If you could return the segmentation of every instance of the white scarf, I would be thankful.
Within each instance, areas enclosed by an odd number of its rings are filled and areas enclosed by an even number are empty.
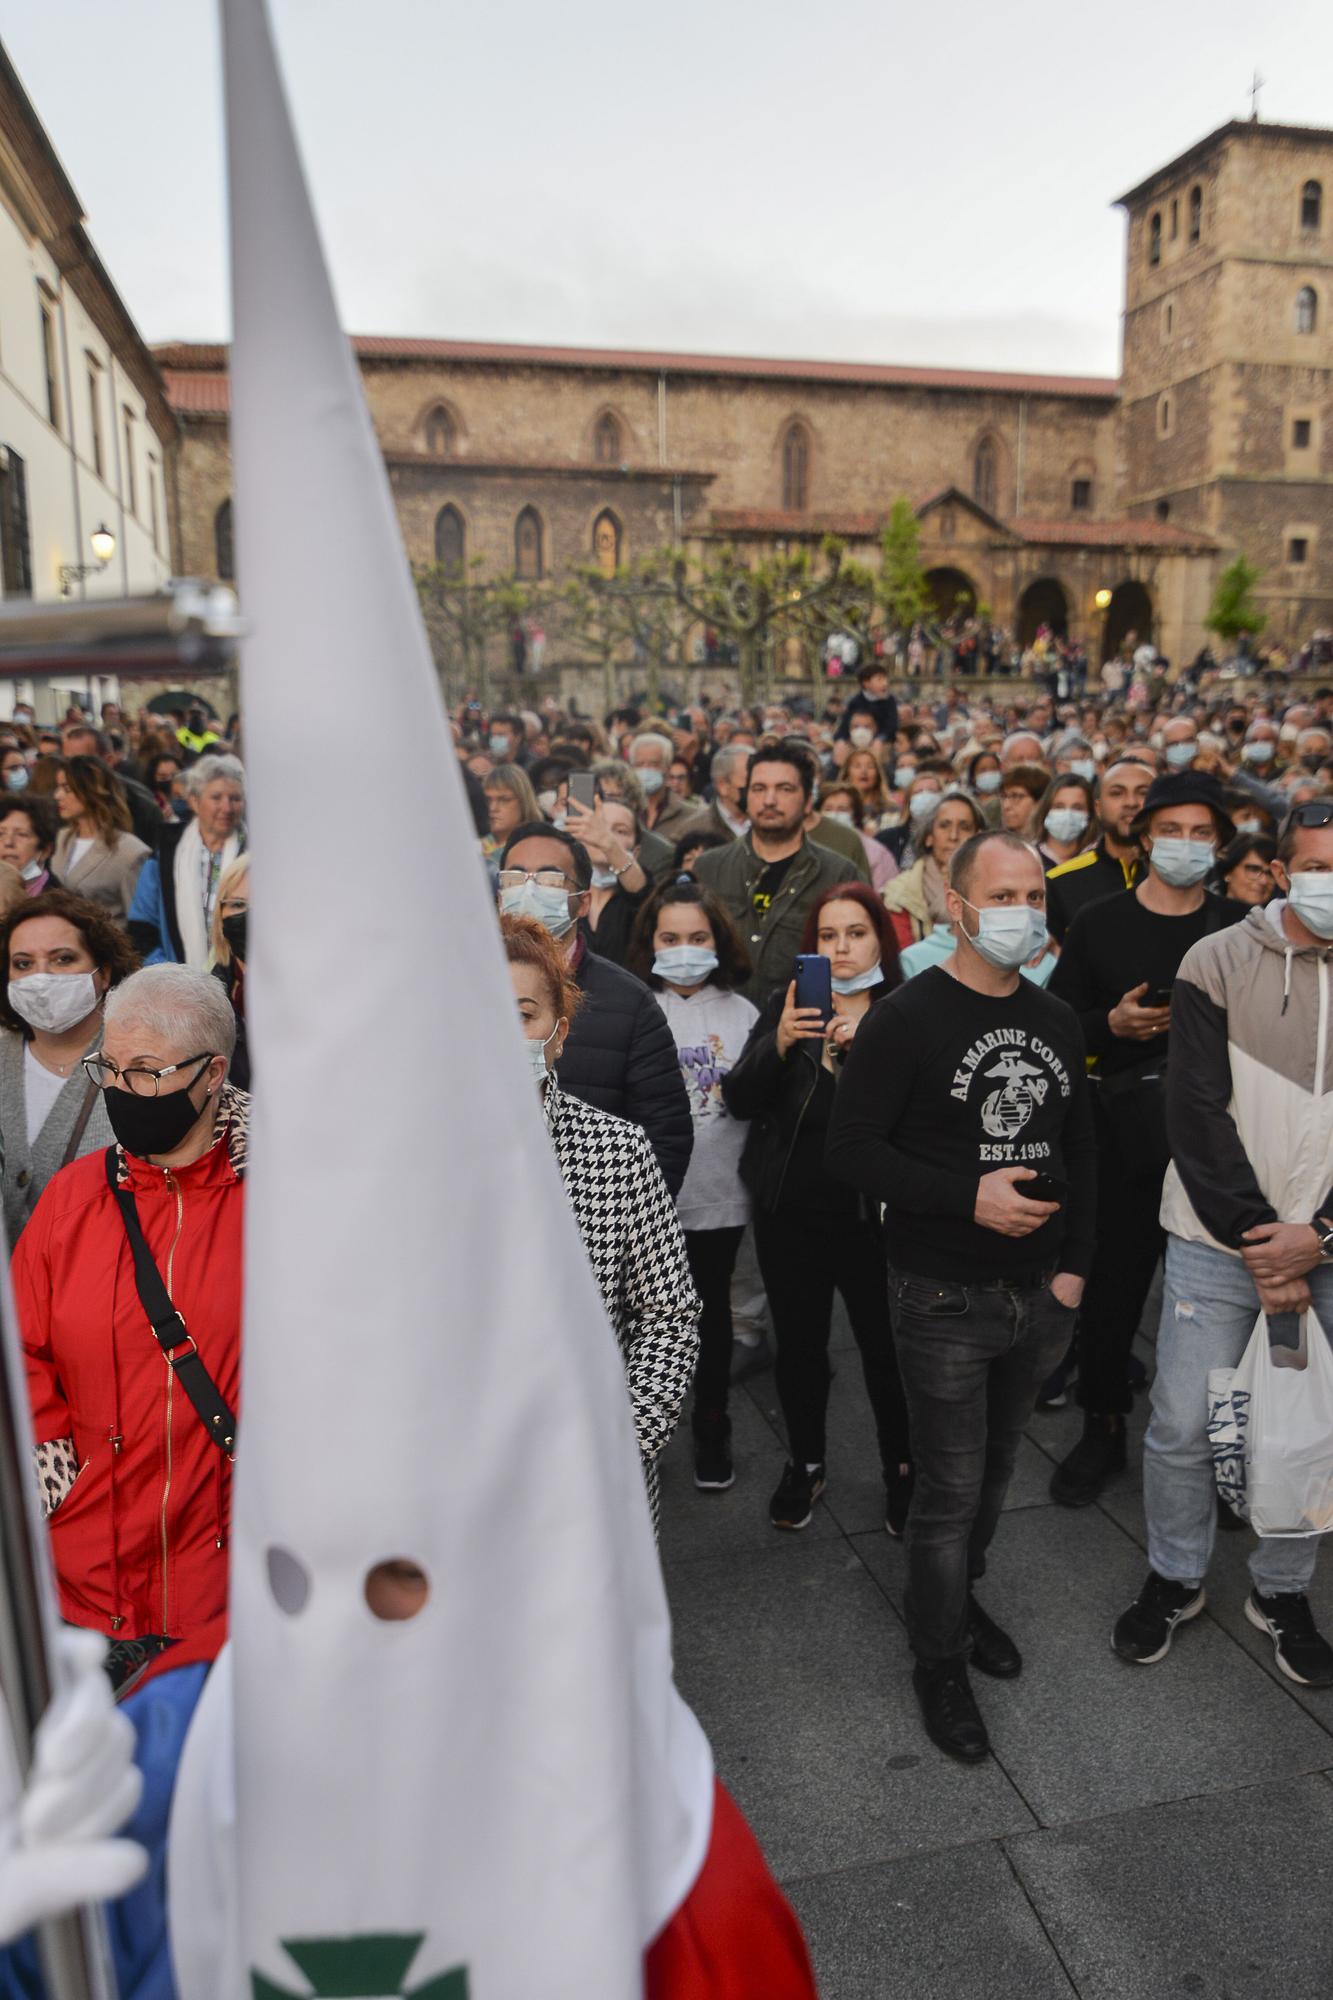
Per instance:
[[[184,964],[199,970],[207,970],[212,952],[201,886],[204,849],[197,822],[192,817],[177,844],[174,860],[174,883],[177,923],[183,947]],[[242,852],[239,835],[232,834],[223,848],[219,876]]]

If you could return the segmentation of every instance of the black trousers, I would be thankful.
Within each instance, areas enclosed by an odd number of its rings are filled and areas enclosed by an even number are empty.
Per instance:
[[[1166,1245],[1159,1219],[1163,1171],[1144,1172],[1142,1162],[1120,1144],[1104,1113],[1097,1105],[1098,1183],[1095,1253],[1078,1320],[1078,1400],[1083,1409],[1100,1414],[1128,1414],[1133,1407],[1128,1372],[1131,1349],[1157,1265]]]
[[[694,1376],[694,1421],[720,1418],[726,1414],[732,1353],[733,1331],[730,1297],[731,1279],[744,1230],[744,1225],[684,1232],[687,1255],[693,1282],[702,1302],[699,1353]]]
[[[907,1408],[895,1358],[889,1318],[887,1270],[879,1231],[859,1218],[830,1215],[805,1216],[797,1209],[755,1213],[754,1224],[757,1256],[773,1316],[776,1347],[775,1380],[794,1464],[826,1461],[826,1415],[831,1376],[828,1355],[834,1290],[844,1299],[860,1356],[886,1478],[910,1458]]]

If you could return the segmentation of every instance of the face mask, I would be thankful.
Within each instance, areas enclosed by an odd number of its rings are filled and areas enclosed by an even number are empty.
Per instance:
[[[1164,883],[1172,887],[1188,888],[1201,882],[1211,870],[1216,856],[1216,847],[1212,841],[1203,842],[1179,838],[1161,838],[1153,841],[1150,853],[1150,865]]]
[[[503,914],[534,918],[554,937],[562,937],[571,929],[574,920],[569,909],[570,898],[567,890],[545,887],[533,881],[528,881],[516,888],[506,888],[501,891],[500,907]]]
[[[919,822],[929,815],[937,804],[940,794],[933,792],[921,792],[913,795],[909,802],[909,812],[913,822]]]
[[[835,994],[846,996],[867,990],[882,981],[883,976],[881,961],[877,959],[873,965],[863,972],[848,978],[832,977],[832,989]]]
[[[244,963],[247,957],[247,942],[248,910],[222,918],[221,927],[222,935],[234,958]]]
[[[1174,769],[1185,769],[1193,762],[1197,753],[1197,745],[1192,741],[1182,741],[1166,746],[1165,757],[1168,766]]]
[[[192,1101],[191,1090],[187,1089],[152,1098],[141,1097],[113,1086],[101,1094],[113,1134],[127,1152],[141,1158],[168,1155],[182,1144],[201,1116],[200,1108]]]
[[[1297,872],[1289,875],[1287,902],[1301,922],[1316,936],[1327,939],[1333,938],[1333,874],[1314,872]]]
[[[46,870],[46,863],[35,858],[24,866],[20,872],[22,881],[30,882],[40,877]]]
[[[528,1039],[525,1044],[535,1081],[543,1085],[549,1080],[550,1071],[546,1056],[546,1050],[558,1031],[559,1023],[544,1040]]]
[[[1063,842],[1070,842],[1079,838],[1088,826],[1088,815],[1080,809],[1068,808],[1054,808],[1046,816],[1046,831],[1053,839]]]
[[[665,948],[657,952],[652,969],[654,975],[673,984],[692,986],[703,982],[718,968],[719,960],[716,951],[702,947],[685,945]]]
[[[905,788],[916,775],[916,767],[909,765],[900,765],[895,772],[894,785],[899,788]]]
[[[854,747],[863,748],[868,747],[874,743],[874,730],[866,727],[854,727],[849,732],[850,740]]]
[[[1094,782],[1097,771],[1097,766],[1094,758],[1077,758],[1070,761],[1070,769],[1072,774],[1080,776],[1089,782]]]
[[[537,794],[537,802],[543,813],[549,818],[554,817],[557,805],[558,795],[557,790],[543,790]]]
[[[34,974],[8,982],[8,997],[11,1008],[33,1027],[57,1034],[62,1033],[84,1020],[98,1005],[99,997],[92,973],[73,974]]]
[[[15,791],[22,791],[28,788],[30,780],[30,773],[26,766],[20,765],[12,768],[6,773],[5,780],[7,789]]]
[[[488,740],[488,750],[492,756],[502,759],[507,759],[510,748],[510,740],[507,736],[492,734]]]
[[[1238,833],[1259,833],[1263,831],[1263,822],[1257,818],[1236,818],[1234,823]]]
[[[1241,754],[1244,762],[1261,765],[1271,761],[1274,755],[1274,746],[1269,740],[1244,743]]]
[[[824,810],[821,814],[822,819],[853,828],[855,823],[851,814],[847,812],[828,810]]]
[[[988,771],[978,775],[975,781],[976,790],[983,794],[993,794],[998,790],[1001,782],[1001,774],[997,771]]]
[[[635,767],[640,784],[646,796],[652,796],[662,789],[664,782],[663,773],[655,767]]]
[[[1031,959],[1045,944],[1047,932],[1045,915],[1026,906],[978,909],[968,902],[967,907],[977,913],[979,926],[977,934],[969,937],[969,941],[983,958],[999,969],[1015,969]]]
[[[602,890],[614,889],[619,879],[614,870],[593,866],[591,879],[593,887]]]

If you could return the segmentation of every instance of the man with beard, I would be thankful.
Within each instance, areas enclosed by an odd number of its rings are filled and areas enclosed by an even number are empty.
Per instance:
[[[702,852],[694,866],[695,877],[719,895],[746,943],[753,968],[749,982],[740,990],[759,1006],[776,984],[787,983],[809,910],[823,890],[835,884],[861,879],[851,861],[811,841],[803,830],[815,784],[815,762],[802,747],[789,741],[754,752],[744,804],[750,820],[749,832],[726,847]]]
[[[1062,945],[1076,912],[1101,898],[1137,886],[1146,868],[1132,829],[1154,777],[1153,769],[1145,762],[1121,758],[1104,772],[1097,787],[1097,810],[1101,831],[1095,845],[1047,872],[1047,918],[1050,934]]]

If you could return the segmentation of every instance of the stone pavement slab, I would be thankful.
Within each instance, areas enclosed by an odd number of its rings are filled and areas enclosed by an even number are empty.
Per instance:
[[[693,1486],[693,1465],[688,1413],[684,1415],[672,1442],[659,1460],[662,1490],[661,1543],[663,1566],[668,1573],[680,1563],[732,1555],[742,1558],[768,1551],[780,1535],[768,1519],[768,1503],[785,1463],[785,1449],[748,1395],[733,1390],[730,1400],[735,1485],[721,1493],[702,1494]],[[808,1539],[835,1539],[839,1533],[836,1523],[817,1505],[809,1528],[800,1532]]]
[[[845,1540],[814,1541],[792,1535],[762,1554],[687,1564],[669,1575],[678,1683],[712,1740],[719,1774],[731,1787],[780,1878],[801,1877],[1033,1826],[1035,1820],[997,1764],[967,1770],[939,1757],[921,1733],[909,1679],[910,1665],[902,1625]]]
[[[1081,1827],[1009,1839],[1004,1846],[1082,2000],[1164,2000],[1164,1996],[1195,1996],[1195,2000],[1326,2000],[1333,1991],[1333,1785],[1314,1775],[1107,1818]]]
[[[1097,1508],[1073,1511],[1052,1506],[1005,1516],[977,1597],[1018,1644],[1026,1662],[1020,1680],[1001,1684],[974,1677],[974,1690],[991,1731],[995,1754],[1039,1820],[1047,1826],[1330,1765],[1328,1738],[1221,1629],[1205,1618],[1180,1633],[1169,1659],[1150,1669],[1124,1663],[1110,1650],[1111,1625],[1142,1583],[1142,1555]],[[905,1554],[885,1537],[856,1537],[855,1547],[900,1609],[905,1582]]]
[[[805,1929],[823,2000],[978,2000],[1072,2000],[1075,1991],[1001,1848],[994,1842],[901,1859],[880,1867],[847,1871],[787,1884],[787,1892]]]

